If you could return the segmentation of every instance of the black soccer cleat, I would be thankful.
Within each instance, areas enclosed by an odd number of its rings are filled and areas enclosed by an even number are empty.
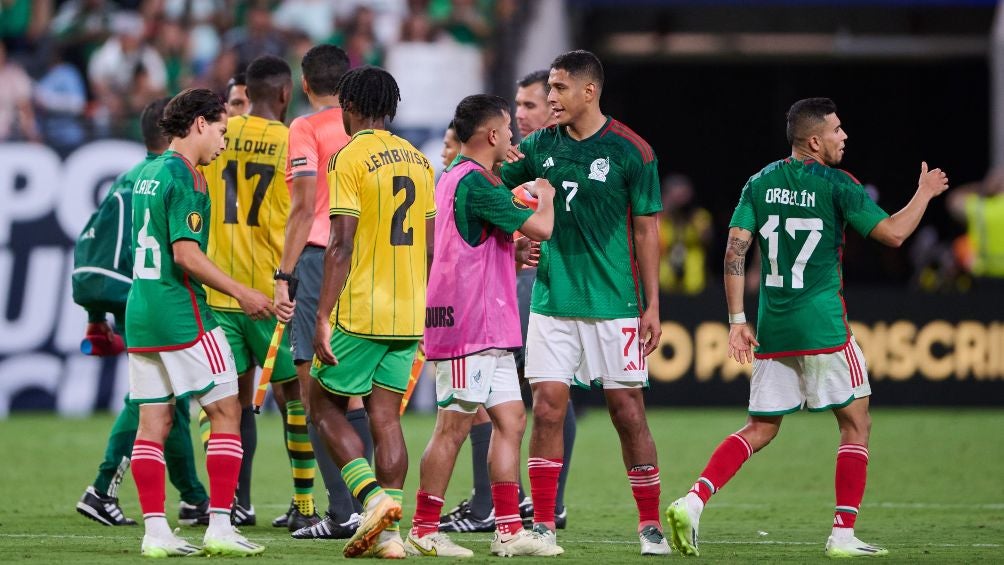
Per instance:
[[[486,518],[480,518],[473,515],[469,504],[457,518],[439,524],[439,532],[455,532],[459,533],[478,532],[494,532],[496,527],[495,522],[495,513],[493,508]]]
[[[321,517],[315,511],[313,515],[308,516],[300,512],[299,508],[294,508],[288,516],[287,525],[288,531],[292,533],[303,528],[309,527],[321,521]]]
[[[252,504],[249,508],[245,508],[235,502],[232,506],[231,515],[231,521],[234,526],[256,526],[256,515]]]
[[[324,518],[313,524],[299,529],[292,532],[291,535],[294,539],[347,539],[352,537],[356,532],[361,522],[361,516],[358,514],[354,514],[345,522],[339,524],[331,514],[326,514]]]
[[[533,525],[534,508],[532,500],[529,496],[525,496],[519,504],[519,511],[524,529],[531,529]]]
[[[77,512],[86,517],[107,526],[132,526],[138,524],[133,520],[125,517],[119,505],[117,497],[102,496],[97,493],[93,486],[89,486],[76,505]]]
[[[272,527],[281,528],[287,528],[289,521],[290,514],[294,511],[295,507],[295,503],[291,501],[289,509],[284,513],[276,517],[271,523]]]
[[[186,526],[209,525],[209,501],[208,499],[197,505],[193,505],[182,501],[179,504],[178,524]]]

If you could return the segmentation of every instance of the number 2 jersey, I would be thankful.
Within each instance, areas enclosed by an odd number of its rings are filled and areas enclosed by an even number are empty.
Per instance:
[[[331,317],[332,323],[345,333],[368,338],[389,339],[420,339],[424,331],[427,281],[426,220],[436,216],[433,171],[427,158],[407,141],[384,130],[362,130],[354,134],[349,142],[329,160],[327,176],[330,190],[330,216],[346,215],[358,218],[349,274]]]
[[[849,225],[865,238],[888,215],[872,201],[860,183],[852,176],[844,171],[826,166],[812,159],[800,160],[790,157],[770,164],[749,179],[743,189],[729,226],[751,231],[759,243],[762,262],[757,337],[760,345],[755,354],[758,358],[827,353],[841,350],[851,337],[843,295],[842,262],[845,226]]]
[[[272,297],[274,293],[274,273],[281,259],[290,207],[290,197],[284,180],[287,157],[288,129],[283,123],[256,116],[242,115],[228,119],[225,150],[210,164],[202,167],[213,203],[210,223],[212,227],[207,256],[222,270],[237,281]],[[238,300],[213,289],[207,289],[208,304],[216,310],[241,311]]]
[[[554,229],[550,240],[543,242],[531,303],[531,312],[551,316],[609,319],[638,317],[645,305],[634,248],[632,217],[658,212],[662,209],[657,161],[653,150],[642,138],[618,121],[608,117],[606,123],[591,137],[578,141],[571,138],[563,127],[553,126],[535,131],[518,145],[525,158],[502,166],[499,176],[510,189],[537,178],[546,178],[556,188]]]

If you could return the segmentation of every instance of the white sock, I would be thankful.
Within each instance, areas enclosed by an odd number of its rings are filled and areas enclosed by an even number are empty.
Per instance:
[[[208,537],[217,536],[226,534],[232,531],[233,527],[231,522],[231,518],[229,514],[217,512],[211,512],[209,515],[209,524],[206,533]]]
[[[841,542],[848,541],[854,537],[854,528],[833,527],[831,532],[831,536],[837,541]]]
[[[165,516],[152,516],[144,518],[145,533],[153,537],[164,538],[170,537],[173,534]]]
[[[701,499],[696,493],[692,492],[688,492],[685,498],[687,505],[688,509],[699,516],[703,510],[705,505]]]

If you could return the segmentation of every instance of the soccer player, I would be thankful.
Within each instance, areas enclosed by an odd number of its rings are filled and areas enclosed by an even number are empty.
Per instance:
[[[228,82],[225,89],[225,95],[227,116],[231,117],[243,115],[249,110],[249,102],[247,92],[246,74],[243,72],[237,72]]]
[[[870,386],[862,353],[849,329],[843,298],[842,259],[845,225],[888,246],[897,247],[915,230],[931,199],[948,189],[948,177],[939,169],[929,170],[923,162],[916,194],[904,208],[890,217],[872,201],[860,183],[849,173],[833,167],[841,163],[847,138],[833,102],[823,97],[796,101],[787,112],[787,137],[792,149],[791,156],[770,164],[747,180],[732,218],[725,258],[725,286],[730,322],[729,355],[741,363],[754,362],[747,424],[719,444],[691,491],[666,509],[673,545],[684,555],[697,555],[698,521],[708,499],[725,485],[748,459],[777,436],[783,416],[807,406],[810,411],[833,411],[840,433],[835,479],[836,506],[832,531],[824,550],[829,557],[884,556],[888,550],[861,542],[854,536],[854,525],[865,488],[870,426],[869,406]],[[763,260],[757,334],[747,325],[743,306],[745,258],[754,236],[758,235]]]
[[[88,311],[87,341],[93,355],[116,355],[124,349],[121,333],[125,327],[125,308],[133,272],[132,225],[132,190],[138,175],[145,166],[166,150],[169,143],[158,124],[169,98],[162,98],[147,104],[141,116],[141,128],[148,155],[144,160],[117,178],[97,210],[86,225],[75,246],[72,282],[74,300]],[[117,490],[128,469],[139,422],[139,409],[127,395],[109,436],[104,458],[93,483],[87,488],[75,507],[80,514],[107,526],[136,525],[135,521],[126,517],[118,505]],[[179,523],[189,525],[209,523],[209,497],[196,472],[190,430],[189,402],[186,398],[176,401],[173,424],[164,444],[164,454],[169,478],[180,493]],[[114,330],[108,323],[105,315],[110,312],[116,320]]]
[[[269,297],[239,283],[220,271],[204,253],[209,234],[205,219],[211,212],[205,177],[194,167],[210,163],[223,149],[227,125],[221,97],[206,89],[187,89],[167,104],[160,126],[173,140],[165,153],[147,165],[138,176],[133,192],[133,222],[134,274],[126,309],[126,334],[129,340],[130,400],[140,405],[140,423],[132,454],[132,468],[146,527],[141,554],[153,557],[194,555],[203,551],[173,534],[164,515],[165,465],[163,445],[171,427],[176,399],[194,396],[210,418],[212,431],[206,458],[210,487],[210,521],[204,537],[204,551],[209,554],[249,555],[262,553],[265,547],[247,541],[231,524],[230,515],[242,454],[239,435],[240,404],[237,399],[237,376],[227,339],[206,302],[204,285],[235,298],[246,314],[259,320],[271,316]],[[276,313],[287,320],[293,312],[280,310]]]
[[[656,156],[648,144],[626,126],[601,112],[599,102],[604,80],[602,65],[593,53],[579,50],[559,55],[550,67],[548,102],[558,124],[529,134],[500,170],[502,180],[511,188],[538,177],[547,178],[558,190],[553,238],[542,244],[536,283],[533,290],[527,340],[526,375],[533,391],[533,427],[528,464],[534,510],[534,527],[554,541],[556,490],[563,463],[563,427],[571,384],[602,387],[610,416],[620,438],[623,459],[639,515],[638,531],[642,555],[667,555],[670,549],[663,535],[659,512],[660,483],[656,447],[647,423],[642,392],[649,382],[645,357],[655,349],[661,335],[657,275],[659,249],[655,215],[661,208]]]
[[[291,304],[288,287],[292,279],[297,281],[295,314],[290,328],[293,358],[302,391],[309,385],[318,297],[320,293],[324,251],[330,230],[327,161],[350,140],[345,132],[336,87],[349,66],[348,57],[342,49],[333,45],[322,44],[311,48],[302,59],[302,86],[315,112],[293,120],[290,126],[286,179],[291,199],[290,213],[286,227],[286,237],[275,285],[275,301]],[[358,526],[360,507],[347,488],[338,468],[331,459],[314,425],[307,420],[307,429],[328,494],[329,506],[324,518],[315,524],[292,531],[293,537],[299,539],[342,539],[350,537]],[[366,459],[371,458],[372,446],[367,415],[359,397],[350,400],[347,418],[368,447]],[[284,515],[272,522],[274,526],[286,526]],[[308,438],[301,435],[297,441],[305,442]]]
[[[273,56],[263,56],[251,61],[246,71],[250,104],[248,114],[229,118],[227,126],[227,145],[220,158],[203,168],[212,200],[223,204],[212,209],[208,255],[229,276],[272,297],[274,289],[273,278],[282,253],[286,221],[289,215],[290,197],[284,184],[288,131],[283,122],[292,91],[291,69],[283,59]],[[257,441],[255,417],[251,404],[257,384],[254,380],[256,365],[264,363],[277,319],[251,320],[240,308],[238,303],[227,294],[209,289],[207,299],[224,331],[235,356],[235,364],[240,377],[241,439],[244,456],[234,510],[235,525],[255,525],[256,517],[251,500],[251,468]],[[296,441],[304,415],[299,386],[289,347],[289,335],[284,333],[277,355],[272,376],[273,391],[283,419],[293,479],[296,508],[289,520],[289,528],[298,529],[320,520],[313,508],[313,493],[300,482],[301,469],[314,467],[313,451],[307,442]]]
[[[451,121],[444,133],[443,144],[443,148],[441,155],[444,168],[449,167],[460,151],[460,142],[457,136],[454,123]]]
[[[433,171],[427,158],[406,141],[391,134],[384,127],[394,117],[400,97],[396,80],[382,68],[361,67],[344,74],[337,88],[346,131],[353,139],[328,162],[331,225],[317,314],[314,347],[316,355],[309,392],[310,413],[348,487],[365,508],[361,524],[342,552],[349,558],[368,553],[383,558],[402,558],[405,550],[396,522],[401,518],[402,487],[407,470],[407,453],[400,424],[399,409],[424,326],[428,259],[436,210],[433,195]],[[375,446],[375,464],[380,483],[363,454],[363,444],[345,417],[351,396],[364,396]]]
[[[533,187],[540,200],[536,211],[517,201],[490,170],[507,155],[512,137],[507,102],[497,96],[475,95],[464,98],[458,105],[453,122],[461,146],[459,155],[438,181],[435,194],[438,213],[425,320],[425,350],[428,360],[435,362],[438,411],[436,427],[423,456],[415,517],[407,541],[409,553],[428,556],[469,557],[473,552],[452,542],[446,533],[439,533],[439,514],[459,449],[468,434],[476,411],[487,408],[493,428],[488,459],[497,530],[491,545],[491,553],[502,556],[528,555],[553,556],[563,552],[537,532],[524,530],[519,512],[519,463],[525,416],[512,350],[521,347],[515,277],[516,249],[512,234],[517,228],[537,240],[547,240],[552,232],[554,188],[545,180],[538,180]],[[466,284],[463,280],[474,275],[480,284]]]

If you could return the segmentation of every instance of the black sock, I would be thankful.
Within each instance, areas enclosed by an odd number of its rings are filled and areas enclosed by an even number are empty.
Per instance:
[[[342,523],[348,520],[352,513],[356,511],[354,506],[355,501],[344,482],[339,468],[332,459],[323,439],[309,420],[308,415],[308,434],[314,450],[317,466],[327,493],[328,504],[327,513],[333,516],[338,523]]]
[[[472,426],[470,434],[472,457],[473,480],[474,492],[470,501],[472,515],[479,518],[486,518],[493,509],[493,502],[491,496],[491,485],[487,460],[493,426],[490,421]]]
[[[564,511],[564,494],[576,435],[577,427],[575,412],[570,400],[563,425],[563,465],[559,475],[559,479],[556,500],[555,513],[559,514]]]
[[[251,509],[251,490],[252,466],[257,444],[257,430],[253,408],[247,407],[242,409],[240,426],[241,442],[243,453],[236,492],[237,502],[242,508]]]
[[[365,409],[362,408],[349,411],[346,414],[347,419],[363,443],[364,447],[364,458],[372,464],[373,460],[374,445],[369,425],[368,415]],[[355,506],[355,512],[362,513],[362,504],[353,497],[353,502]]]

